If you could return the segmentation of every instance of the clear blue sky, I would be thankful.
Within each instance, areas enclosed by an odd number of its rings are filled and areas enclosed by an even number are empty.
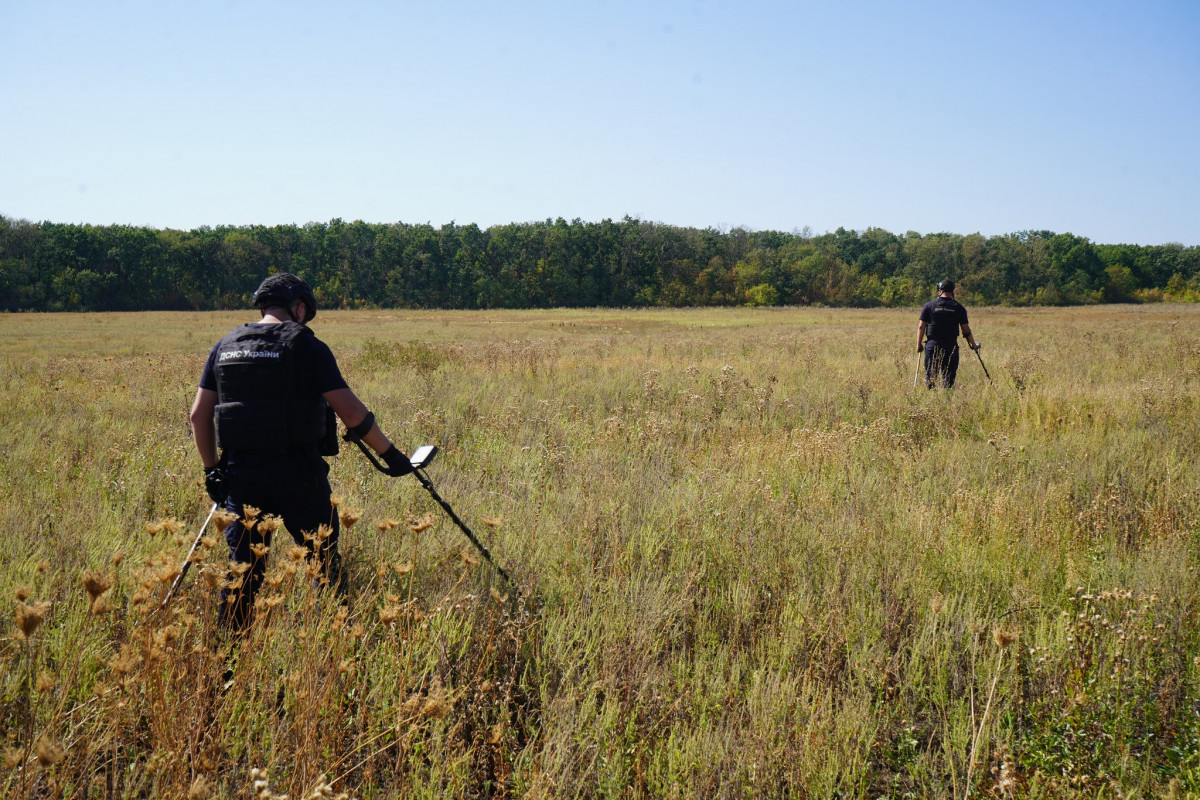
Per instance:
[[[956,2],[769,2],[762,0],[557,0],[553,2],[267,2],[236,0],[221,2],[0,0],[0,214],[25,220],[179,228],[349,220],[495,224],[558,217],[591,221],[628,215],[675,225],[823,231],[839,228],[997,235],[1028,228],[1070,232],[1104,243],[1200,245],[1200,6],[1196,0]]]

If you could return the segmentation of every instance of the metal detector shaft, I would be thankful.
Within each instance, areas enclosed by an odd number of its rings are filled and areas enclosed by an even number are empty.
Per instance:
[[[492,557],[489,551],[471,530],[458,516],[451,507],[437,492],[433,486],[431,481],[420,469],[414,469],[413,473],[419,482],[443,509],[460,530],[465,534],[471,543],[506,582],[510,585],[517,597],[521,594],[516,582],[508,574]],[[348,434],[342,438],[353,442],[376,469],[385,474],[391,474],[385,465],[378,460],[367,445],[359,437]]]
[[[916,388],[918,384],[918,379],[920,372],[921,364],[923,355],[923,351],[919,350],[916,369],[914,373],[913,388]]]
[[[975,348],[974,351],[985,373],[985,375],[991,383],[990,373],[989,373],[977,348]]]
[[[492,557],[488,549],[476,536],[471,530],[457,515],[449,504],[437,493],[430,480],[423,472],[418,470],[413,473],[421,484],[442,508],[461,531],[465,534],[472,544],[496,571],[510,585],[516,596],[520,596],[520,591],[516,583],[508,574]]]
[[[199,545],[204,532],[218,508],[218,504],[214,502],[204,522],[200,528],[183,563],[179,574],[175,579],[163,600],[160,606],[160,611],[166,608],[178,588],[182,583],[191,565],[191,559]]]

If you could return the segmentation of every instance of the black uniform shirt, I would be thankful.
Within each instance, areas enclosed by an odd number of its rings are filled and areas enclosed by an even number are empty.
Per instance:
[[[926,303],[922,308],[919,319],[927,324],[926,335],[929,340],[953,345],[959,336],[960,326],[968,324],[967,309],[952,298],[939,297]]]
[[[305,335],[298,338],[295,343],[296,364],[307,365],[303,372],[303,380],[311,381],[309,387],[314,395],[321,395],[327,392],[348,387],[329,347],[314,336]],[[216,392],[218,387],[215,371],[215,366],[218,343],[213,347],[206,361],[198,387]],[[251,323],[252,326],[267,326],[271,323]]]

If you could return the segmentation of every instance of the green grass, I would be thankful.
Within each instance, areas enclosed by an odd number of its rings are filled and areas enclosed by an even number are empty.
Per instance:
[[[0,596],[53,604],[28,640],[16,636],[15,616],[0,641],[0,712],[8,751],[0,784],[13,797],[247,796],[260,768],[274,791],[304,798],[323,778],[354,797],[532,796],[577,797],[1151,797],[1200,793],[1198,589],[1200,308],[1157,305],[1056,310],[972,309],[992,383],[966,353],[955,392],[914,390],[916,311],[810,309],[488,312],[322,312],[313,329],[334,348],[346,377],[401,447],[439,443],[433,482],[521,584],[526,603],[512,614],[507,591],[413,479],[385,479],[351,449],[332,461],[335,493],[363,519],[344,533],[352,599],[340,612],[278,544],[271,556],[273,603],[241,644],[221,641],[212,621],[226,553],[216,534],[169,613],[153,611],[207,509],[185,416],[210,344],[249,314],[0,315],[0,525]],[[115,582],[94,615],[80,580],[87,569]],[[146,532],[164,517],[182,521],[177,532]]]

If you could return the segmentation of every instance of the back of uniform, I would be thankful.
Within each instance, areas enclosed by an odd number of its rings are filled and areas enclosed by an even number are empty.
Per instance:
[[[951,297],[940,296],[924,304],[919,319],[926,324],[926,337],[924,358],[927,384],[930,388],[939,383],[945,388],[952,388],[955,382],[959,359],[958,339],[961,326],[968,325],[967,309]]]

